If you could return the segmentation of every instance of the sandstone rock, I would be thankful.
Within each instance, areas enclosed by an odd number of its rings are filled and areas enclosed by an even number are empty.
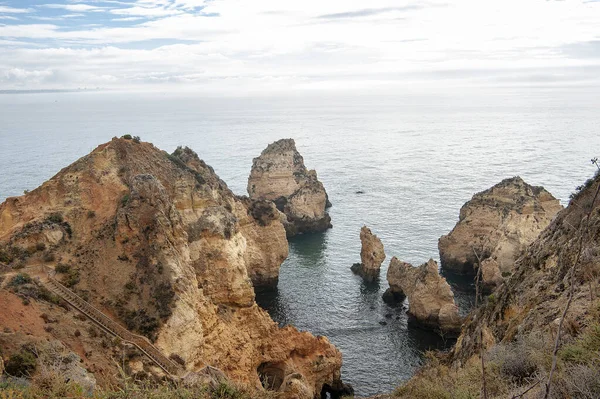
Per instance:
[[[247,270],[250,278],[256,290],[272,289],[277,287],[280,266],[288,255],[288,244],[284,227],[285,215],[278,211],[272,201],[260,200],[251,200],[246,197],[238,197],[240,201],[235,210],[240,226],[240,232],[246,238],[247,248],[245,253]]]
[[[449,285],[443,277],[439,275],[437,263],[431,259],[426,263],[418,267],[414,267],[408,263],[402,262],[394,256],[390,262],[387,274],[388,282],[390,286],[388,296],[393,295],[400,296],[404,295],[408,296],[409,306],[408,313],[414,317],[419,323],[427,327],[438,329],[444,332],[457,333],[460,329],[461,321],[458,313],[458,309],[454,301],[454,295]]]
[[[485,348],[489,348],[498,343],[507,344],[517,342],[554,342],[557,332],[555,321],[561,316],[573,288],[573,295],[562,331],[566,336],[560,341],[567,342],[590,333],[590,328],[597,328],[598,314],[590,311],[591,298],[597,298],[597,283],[600,272],[600,234],[600,198],[597,194],[600,183],[600,172],[578,189],[566,208],[558,213],[552,221],[526,249],[516,262],[514,271],[495,292],[485,305],[473,310],[465,322],[461,334],[454,348],[453,359],[455,365],[465,364],[473,358],[479,356],[480,346],[480,335],[484,335]],[[570,274],[573,269],[578,277],[571,281]],[[577,328],[568,328],[572,322]]]
[[[315,171],[306,169],[302,156],[298,152],[293,139],[283,139],[270,144],[259,157],[254,158],[247,188],[250,198],[273,201],[279,210],[285,214],[287,218],[286,230],[289,236],[302,233],[323,231],[331,227],[330,218],[325,209],[330,205],[327,194]]]
[[[470,274],[474,273],[477,261],[474,250],[483,260],[489,258],[495,261],[500,271],[500,276],[513,270],[515,261],[523,251],[551,221],[562,208],[558,200],[542,187],[531,186],[518,177],[503,180],[503,181],[489,189],[477,194],[461,208],[458,222],[449,234],[441,237],[438,244],[442,267],[455,272]],[[490,285],[494,285],[501,281],[497,276],[490,280]]]
[[[279,265],[288,252],[281,217],[271,206],[264,206],[236,197],[214,171],[187,148],[179,148],[170,155],[147,143],[114,139],[64,169],[40,187],[21,197],[10,198],[0,205],[0,246],[11,246],[16,237],[27,240],[29,226],[44,222],[50,214],[60,213],[62,222],[55,224],[67,234],[53,245],[53,252],[62,263],[76,265],[77,277],[71,289],[85,294],[91,304],[112,316],[133,332],[147,336],[167,356],[178,355],[188,371],[197,372],[207,366],[218,367],[230,380],[260,387],[259,367],[266,362],[287,364],[285,377],[292,372],[301,374],[311,392],[320,392],[324,384],[332,384],[340,379],[341,353],[326,339],[290,327],[280,328],[254,301],[254,290],[250,277],[272,281],[276,278]],[[93,349],[95,361],[103,362],[103,376],[119,375],[109,353],[101,345],[101,339],[86,338],[86,353]],[[72,320],[63,319],[60,327],[67,328]]]
[[[369,227],[363,226],[360,231],[361,249],[361,263],[352,265],[352,271],[360,275],[367,281],[372,281],[379,276],[381,264],[385,259],[384,247],[380,239],[370,231]]]

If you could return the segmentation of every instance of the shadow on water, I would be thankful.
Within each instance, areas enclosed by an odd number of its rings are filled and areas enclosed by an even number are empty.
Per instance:
[[[324,256],[327,246],[326,232],[321,233],[303,234],[292,237],[288,239],[289,245],[290,258],[295,258],[304,266],[309,266],[319,264],[323,262]]]
[[[408,338],[416,350],[420,353],[424,353],[431,350],[448,350],[456,343],[456,338],[441,336],[435,332],[422,328],[409,321],[407,330]]]
[[[445,269],[441,269],[440,273],[450,285],[455,297],[455,300],[459,308],[459,312],[461,316],[465,316],[473,309],[475,302],[475,289],[474,276],[458,274],[452,272]]]
[[[288,316],[290,312],[283,298],[280,294],[278,288],[267,290],[261,290],[256,292],[256,302],[261,308],[268,312],[272,319],[278,323],[280,327],[290,324],[290,321]]]

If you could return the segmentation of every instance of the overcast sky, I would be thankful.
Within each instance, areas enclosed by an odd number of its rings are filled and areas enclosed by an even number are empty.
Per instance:
[[[409,89],[516,86],[547,87],[600,87],[600,0],[572,1],[520,0],[450,0],[446,1],[252,0],[0,0],[0,90],[73,89],[77,87],[146,90],[186,90],[221,93],[260,93],[325,90],[329,91],[362,90],[391,92]]]

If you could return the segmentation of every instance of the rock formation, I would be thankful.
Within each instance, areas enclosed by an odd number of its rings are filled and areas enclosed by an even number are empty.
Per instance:
[[[291,327],[279,328],[255,302],[251,276],[259,283],[276,281],[279,265],[287,254],[285,233],[278,212],[268,203],[236,197],[211,169],[189,149],[178,148],[173,154],[168,154],[147,143],[123,139],[113,139],[64,169],[40,187],[21,197],[8,198],[0,207],[0,254],[4,262],[21,267],[43,263],[56,269],[58,278],[99,309],[134,332],[146,336],[166,355],[177,359],[189,371],[197,371],[207,366],[218,367],[229,378],[261,389],[261,380],[276,374],[284,378],[298,372],[306,391],[316,397],[325,386],[340,384],[341,353],[324,337],[316,337]],[[15,310],[0,313],[0,324],[12,328],[9,338],[0,337],[0,345],[15,345],[16,337],[28,340],[25,329],[35,336],[61,340],[76,350],[86,368],[94,371],[100,383],[107,383],[115,374],[112,351],[102,346],[102,334],[71,315],[65,315],[43,296],[31,296],[32,304],[23,309],[18,297],[3,290],[0,294],[3,309]],[[143,364],[144,373],[161,374],[152,364]],[[62,320],[60,324],[44,324],[39,318]],[[140,357],[132,356],[130,362],[133,367]]]
[[[442,267],[455,272],[470,274],[474,273],[477,261],[475,253],[483,260],[489,260],[482,270],[485,284],[490,288],[503,281],[502,274],[507,275],[513,270],[514,262],[524,250],[552,220],[558,211],[562,209],[559,201],[543,188],[529,185],[517,176],[503,181],[489,189],[477,194],[461,208],[458,222],[449,234],[441,237],[438,244]]]
[[[253,159],[253,163],[248,182],[248,192],[251,199],[266,200],[273,201],[279,210],[287,216],[286,230],[289,236],[309,232],[323,231],[331,227],[331,220],[326,208],[330,205],[327,194],[315,171],[306,169],[302,156],[298,152],[293,139],[283,139],[268,145],[259,157]]]
[[[574,295],[565,324],[574,324],[575,328],[565,328],[562,342],[567,342],[582,333],[585,326],[592,327],[598,324],[598,313],[590,310],[590,306],[598,306],[598,285],[600,281],[600,234],[600,197],[597,192],[600,181],[600,173],[588,181],[571,201],[566,209],[560,212],[517,261],[512,276],[494,292],[492,300],[472,312],[466,320],[462,333],[455,346],[454,357],[458,364],[463,364],[478,351],[478,338],[483,330],[488,348],[498,343],[509,343],[536,334],[549,333],[548,342],[553,342],[556,332],[550,329],[555,328],[567,302],[572,282]],[[575,279],[571,281],[569,272],[575,263]]]
[[[385,259],[384,247],[380,239],[370,231],[369,227],[363,226],[360,231],[361,249],[361,263],[357,263],[352,266],[352,271],[360,275],[367,281],[372,281],[379,276],[381,264]]]
[[[387,274],[387,279],[390,287],[383,296],[385,300],[408,298],[409,304],[408,313],[424,326],[452,333],[460,331],[461,322],[454,299],[454,295],[449,285],[443,277],[439,275],[437,263],[431,259],[426,263],[416,268],[410,264],[400,261],[394,256],[390,262]]]

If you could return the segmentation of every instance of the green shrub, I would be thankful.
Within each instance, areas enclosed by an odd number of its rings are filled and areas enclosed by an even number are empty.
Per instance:
[[[96,215],[94,210],[88,210],[87,215],[88,218],[94,218]]]
[[[71,270],[71,266],[67,264],[60,263],[55,266],[55,271],[58,273],[63,273],[61,274],[67,273]]]
[[[132,140],[132,136],[130,134],[126,134],[122,136],[123,139],[128,140]]]
[[[140,136],[133,136],[133,141],[136,143],[140,143],[141,141],[141,140]]]
[[[59,212],[55,212],[46,217],[46,221],[52,223],[59,224],[63,223],[64,219],[62,214]]]
[[[19,273],[11,279],[11,280],[8,284],[8,286],[15,287],[22,286],[20,285],[28,284],[32,283],[32,279],[28,274],[24,273]]]
[[[70,288],[74,287],[80,280],[80,273],[78,269],[70,269],[66,276],[62,279],[62,283],[66,286]]]
[[[588,364],[598,358],[598,351],[600,351],[600,324],[595,324],[588,327],[582,335],[574,342],[564,345],[562,349],[559,352],[559,356],[563,361],[575,363]]]
[[[130,198],[130,194],[128,193],[121,198],[121,205],[124,206],[129,202]]]
[[[22,350],[19,352],[11,355],[5,366],[7,374],[18,377],[28,377],[35,370],[37,362],[35,356],[29,351]]]

